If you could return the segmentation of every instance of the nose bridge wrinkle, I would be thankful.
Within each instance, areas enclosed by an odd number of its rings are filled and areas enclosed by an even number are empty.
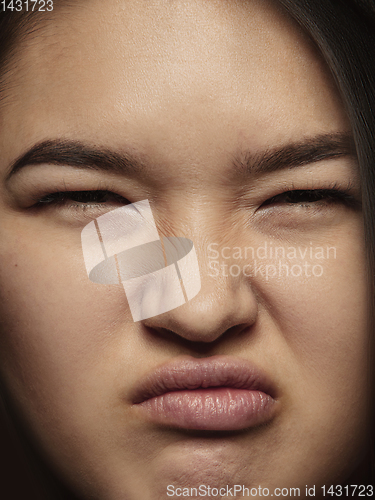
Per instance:
[[[90,280],[102,284],[122,284],[126,295],[131,313],[134,321],[140,321],[149,317],[159,315],[169,310],[180,306],[190,300],[199,292],[201,285],[199,267],[193,241],[184,237],[164,237],[159,235],[148,199],[132,204],[119,208],[101,216],[91,222],[82,230],[81,237],[83,254],[87,273]]]
[[[157,228],[148,199],[106,213],[88,224],[81,233],[83,254],[89,279],[97,283],[108,284],[122,284],[134,322],[147,320],[147,325],[156,329],[169,330],[188,340],[202,342],[212,342],[237,325],[254,323],[257,315],[257,302],[249,284],[245,279],[237,276],[213,276],[209,274],[205,254],[206,250],[207,236],[202,234],[202,230],[191,232],[198,237],[197,253],[193,240],[184,236],[161,236]]]

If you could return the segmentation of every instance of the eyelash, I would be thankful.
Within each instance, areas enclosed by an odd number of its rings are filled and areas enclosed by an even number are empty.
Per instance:
[[[35,206],[58,205],[63,205],[69,200],[76,202],[68,206],[68,208],[74,208],[84,210],[90,208],[96,208],[102,206],[109,201],[113,201],[124,204],[131,204],[128,200],[120,195],[107,190],[88,190],[86,191],[70,191],[51,193],[38,200]]]
[[[361,204],[357,198],[348,191],[340,189],[334,186],[323,189],[303,189],[299,190],[297,189],[289,190],[274,196],[265,201],[262,205],[262,207],[274,204],[275,203],[283,202],[288,205],[306,206],[306,207],[312,204],[322,202],[331,204],[334,203],[340,203],[355,208],[359,208]]]
[[[328,203],[340,203],[355,208],[360,208],[360,203],[356,197],[345,190],[339,189],[333,185],[332,187],[324,189],[294,189],[283,192],[270,198],[263,203],[260,208],[281,202],[287,205],[292,205],[306,207],[312,204],[321,202]],[[102,207],[109,201],[124,204],[130,204],[129,200],[117,194],[107,190],[89,190],[87,191],[70,191],[51,193],[38,200],[35,206],[56,206],[66,204],[68,200],[75,202],[67,207],[79,210]]]

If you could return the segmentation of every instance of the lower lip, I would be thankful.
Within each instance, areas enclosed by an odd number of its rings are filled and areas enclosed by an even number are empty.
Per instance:
[[[230,431],[243,429],[256,426],[264,423],[271,419],[274,412],[276,401],[270,396],[262,392],[224,387],[212,388],[169,392],[160,396],[149,399],[136,406],[149,417],[152,422],[186,429],[199,430]]]

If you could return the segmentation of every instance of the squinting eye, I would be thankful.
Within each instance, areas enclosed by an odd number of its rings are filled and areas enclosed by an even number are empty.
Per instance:
[[[330,203],[342,203],[346,205],[358,208],[360,207],[360,203],[357,198],[348,192],[337,189],[315,189],[311,190],[290,190],[275,196],[269,199],[262,204],[262,206],[266,206],[276,204],[292,204],[306,206],[319,202]]]
[[[125,198],[112,192],[104,190],[93,190],[91,191],[71,191],[51,193],[38,200],[36,206],[57,205],[69,205],[68,201],[71,201],[70,207],[80,208],[84,209],[88,207],[98,206],[110,203],[114,203],[129,204],[130,202]]]

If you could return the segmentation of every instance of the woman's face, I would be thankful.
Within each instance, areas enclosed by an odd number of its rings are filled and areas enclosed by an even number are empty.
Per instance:
[[[239,485],[249,488],[301,488],[316,486],[317,498],[323,484],[339,484],[359,466],[366,446],[367,357],[366,298],[362,220],[357,165],[351,153],[349,124],[331,77],[310,41],[288,17],[269,1],[177,0],[172,2],[131,0],[92,1],[57,10],[49,21],[40,14],[39,29],[22,43],[5,78],[6,94],[0,110],[0,264],[1,374],[16,404],[44,452],[72,485],[92,499],[162,499],[203,484],[212,488]],[[134,323],[122,285],[94,284],[87,276],[81,244],[81,231],[89,222],[127,202],[132,203],[148,199],[160,234],[192,239],[199,262],[201,290],[191,301],[162,314]],[[154,380],[155,373],[163,373],[161,383],[180,376],[182,387],[194,373],[214,386],[215,373],[222,374],[221,387],[170,394],[140,406],[138,398],[144,380]],[[260,388],[239,388],[228,373],[237,371],[261,379]],[[43,146],[9,177],[12,163],[36,144],[46,141],[65,141]],[[72,191],[108,191],[119,196],[75,196]],[[124,158],[116,169],[111,152]],[[86,152],[103,149],[96,161]],[[249,410],[244,390],[255,402]],[[64,198],[47,194],[68,191]]]

